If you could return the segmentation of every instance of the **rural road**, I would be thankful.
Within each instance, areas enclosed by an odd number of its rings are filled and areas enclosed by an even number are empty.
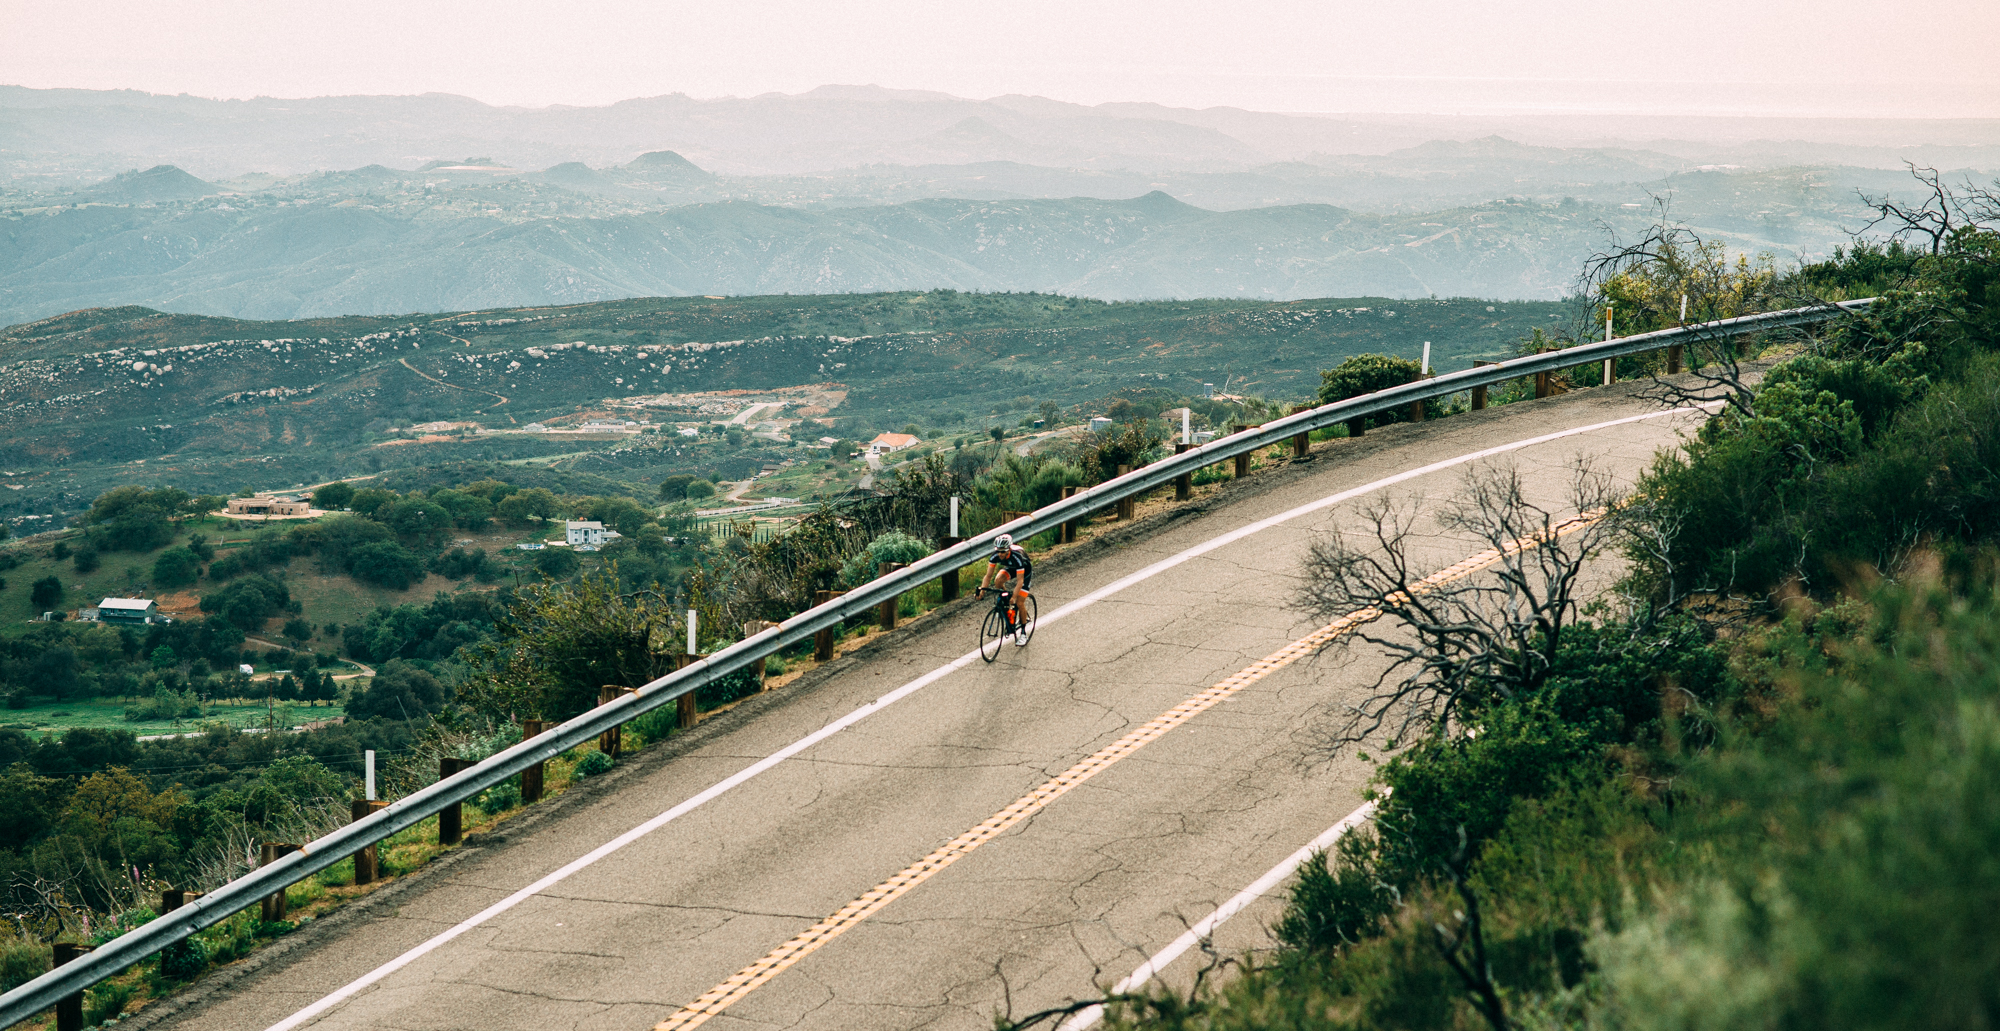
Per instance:
[[[1233,694],[1077,777],[1066,770],[1317,628],[1287,605],[1305,548],[1320,534],[1358,530],[1362,508],[1385,498],[1431,513],[1456,495],[1468,471],[1496,462],[1522,468],[1543,504],[1560,509],[1567,463],[1580,452],[1627,482],[1694,417],[1662,411],[1620,386],[1373,434],[1320,449],[1315,460],[1255,476],[1206,510],[1044,566],[1035,584],[1044,621],[1028,648],[1007,647],[993,665],[971,659],[976,613],[966,609],[892,636],[830,676],[763,695],[546,806],[341,915],[307,928],[183,1010],[128,1023],[193,1031],[261,1031],[278,1028],[534,1031],[706,1026],[712,1029],[989,1029],[995,1012],[1028,1013],[1108,988],[1210,911],[1357,808],[1371,766],[1352,755],[1326,756],[1314,736],[1381,668],[1369,651],[1330,652],[1237,681]],[[1266,946],[1280,888],[1219,929],[1214,944],[1225,954]],[[1420,516],[1425,559],[1441,569],[1479,549]],[[1426,466],[1566,430],[1597,428],[1387,483]],[[738,986],[717,1012],[695,1015],[682,1009],[733,978]],[[758,763],[844,717],[852,723],[776,762]],[[1165,980],[1184,985],[1200,951],[1166,966]],[[1042,798],[1026,818],[1008,822],[1027,796]]]

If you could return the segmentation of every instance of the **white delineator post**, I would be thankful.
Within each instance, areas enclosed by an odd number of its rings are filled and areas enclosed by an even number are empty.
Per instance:
[[[374,750],[364,750],[365,778],[365,801],[377,801],[376,774],[376,754]]]
[[[698,614],[696,609],[689,609],[687,619],[688,634],[687,641],[687,652],[690,657],[698,654],[697,644],[698,640]]]
[[[1687,321],[1688,305],[1689,300],[1688,295],[1684,293],[1681,298],[1680,311],[1680,323],[1684,325]]]
[[[1602,361],[1602,385],[1609,386],[1614,382],[1615,366],[1615,359],[1607,358]],[[1612,306],[1607,303],[1605,326],[1605,338],[1607,342],[1613,339],[1613,331]]]
[[[1186,444],[1192,444],[1191,435],[1191,408],[1183,407],[1181,443]]]
[[[1429,371],[1431,352],[1431,341],[1424,341],[1420,366],[1420,375],[1426,377],[1429,375]]]
[[[959,499],[956,495],[949,498],[949,536],[956,540],[959,536]]]

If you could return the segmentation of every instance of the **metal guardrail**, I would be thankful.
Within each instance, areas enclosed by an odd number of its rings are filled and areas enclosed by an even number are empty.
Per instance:
[[[1100,484],[920,560],[733,645],[394,802],[367,817],[332,832],[0,996],[0,1028],[13,1025],[187,937],[384,838],[414,826],[452,803],[465,801],[515,775],[783,649],[810,640],[816,632],[869,612],[881,603],[982,558],[994,536],[1005,531],[1021,540],[1169,483],[1186,473],[1348,420],[1523,377],[1688,343],[1826,321],[1867,308],[1876,298],[1741,317],[1581,345],[1434,377],[1325,405],[1215,440]]]

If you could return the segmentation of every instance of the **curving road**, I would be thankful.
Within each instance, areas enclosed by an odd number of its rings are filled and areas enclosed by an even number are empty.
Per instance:
[[[1293,659],[1315,627],[1285,605],[1304,549],[1316,535],[1355,528],[1361,507],[1384,499],[1430,511],[1450,500],[1467,472],[1495,462],[1521,465],[1553,507],[1563,495],[1563,465],[1581,451],[1626,480],[1692,422],[1613,387],[1332,443],[1310,461],[1254,477],[1195,514],[1140,525],[1037,572],[1043,623],[1032,643],[989,665],[970,658],[974,614],[964,610],[899,634],[814,678],[758,698],[550,804],[227,972],[182,1005],[126,1024],[219,1031],[284,1028],[561,1029],[985,1029],[1002,1009],[1021,1015],[1108,987],[1357,808],[1369,765],[1319,753],[1314,730],[1379,669],[1363,650]],[[1223,952],[1267,946],[1277,888],[1214,933]],[[1423,546],[1440,569],[1479,549],[1432,529]],[[1198,949],[1164,966],[1167,981],[1184,983],[1200,958]]]

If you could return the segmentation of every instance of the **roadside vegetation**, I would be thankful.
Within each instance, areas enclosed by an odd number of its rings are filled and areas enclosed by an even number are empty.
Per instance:
[[[1516,555],[1492,587],[1427,593],[1330,543],[1315,550],[1298,604],[1318,616],[1379,603],[1387,617],[1370,630],[1400,661],[1359,711],[1328,716],[1324,754],[1371,758],[1377,819],[1301,869],[1268,952],[1212,960],[1193,993],[1156,989],[1114,1002],[1109,1027],[1160,1029],[1980,1027],[1990,1023],[2000,982],[2000,936],[1994,933],[2000,735],[2000,245],[1991,193],[1939,191],[1930,209],[1882,208],[1897,237],[1781,274],[1669,229],[1599,265],[1592,295],[1633,320],[1632,331],[1674,323],[1684,293],[1703,316],[1878,294],[1880,304],[1802,337],[1726,338],[1689,346],[1690,375],[1655,385],[1663,400],[1721,401],[1720,411],[1680,448],[1665,453],[1592,532]],[[1468,484],[1454,524],[1495,540],[1548,531],[1573,514],[1526,507],[1502,477]],[[1610,598],[1572,597],[1564,579],[1597,557],[1623,558],[1625,576]],[[1614,502],[1581,470],[1577,508]],[[1393,554],[1398,514],[1380,513]],[[1053,1024],[1059,1012],[1010,1026]]]

